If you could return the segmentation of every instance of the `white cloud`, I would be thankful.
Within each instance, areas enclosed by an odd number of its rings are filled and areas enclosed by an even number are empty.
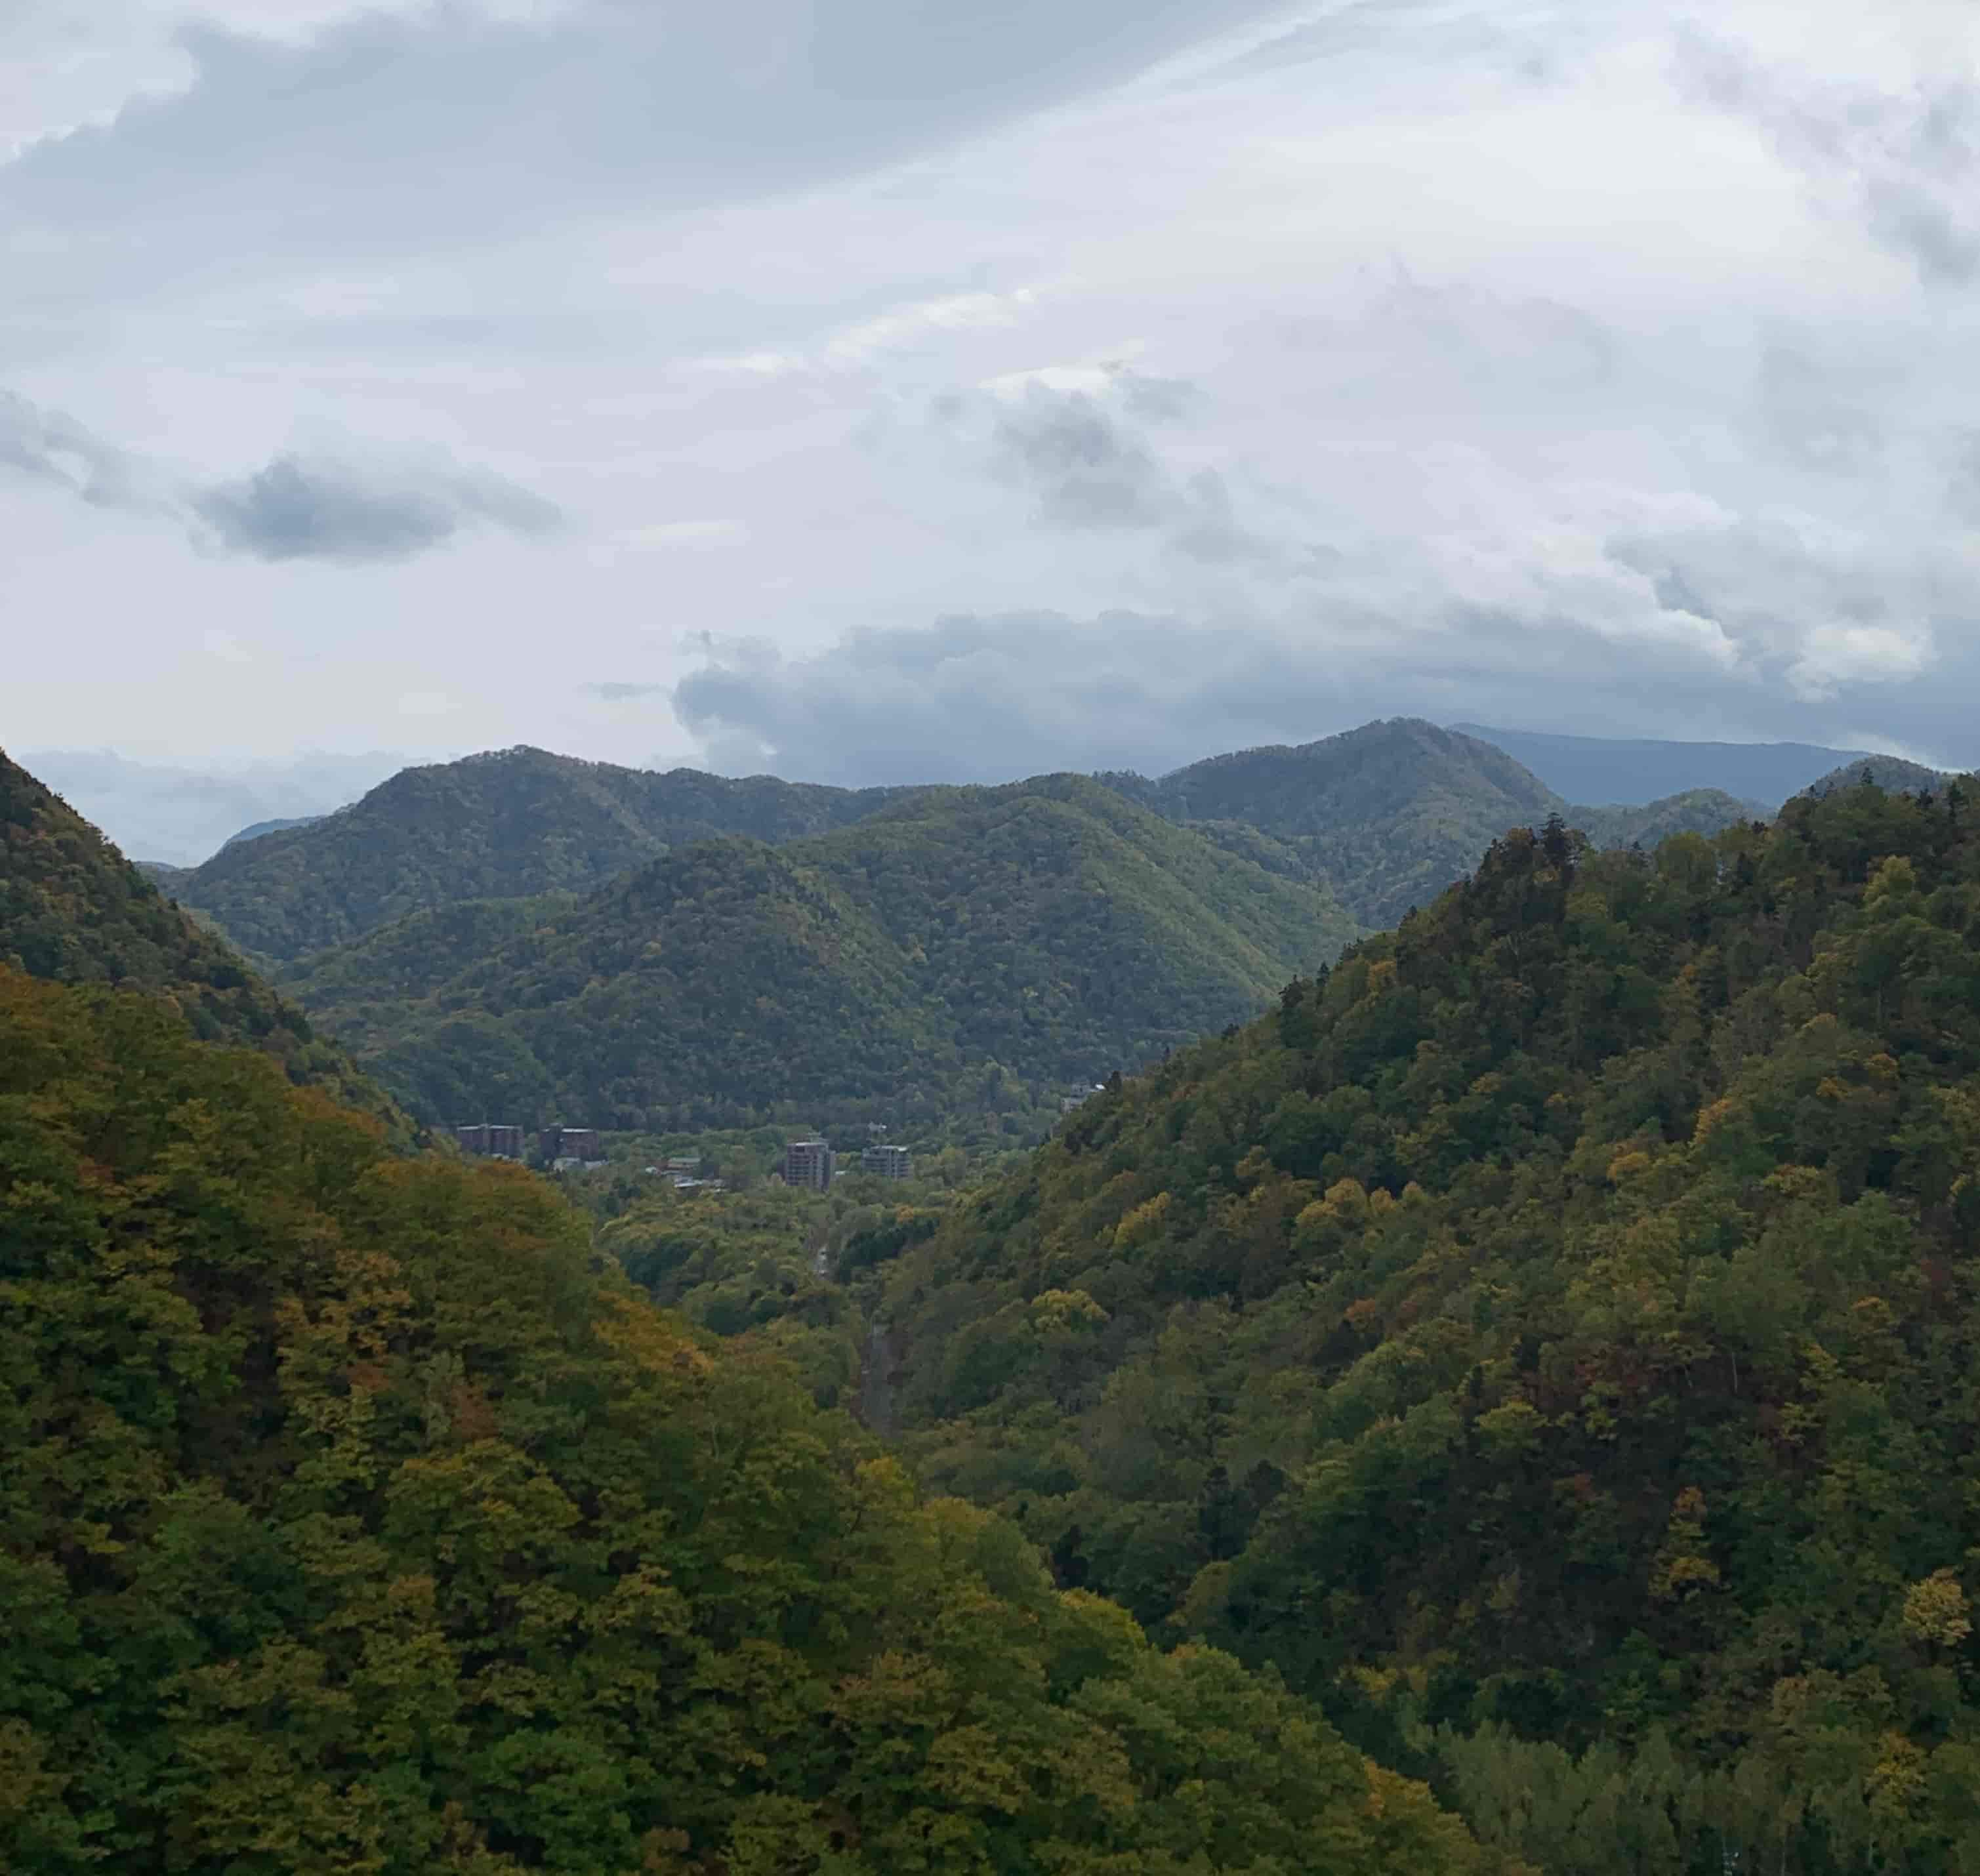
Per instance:
[[[404,742],[401,692],[445,701],[413,724],[437,746],[532,741],[623,759],[686,759],[767,739],[795,762],[962,764],[975,734],[1005,772],[1046,755],[1334,729],[1369,707],[1545,725],[1885,741],[1956,755],[1980,654],[1980,279],[1962,271],[1974,192],[1972,16],[1948,0],[1877,8],[1758,0],[1650,10],[1619,0],[1039,0],[932,10],[916,0],[640,8],[587,0],[520,25],[485,7],[40,3],[12,16],[15,135],[39,111],[44,137],[8,168],[0,239],[32,258],[0,313],[14,453],[0,503],[0,617],[81,621],[88,668],[56,634],[20,634],[0,734],[278,749],[288,739]],[[520,489],[553,490],[569,528],[517,541],[490,493],[404,466],[486,464]],[[733,712],[663,701],[702,665],[702,633],[772,648],[717,662]],[[899,729],[836,702],[835,672],[899,702]],[[575,619],[583,668],[544,685],[542,647]],[[244,549],[223,559],[185,550],[188,490],[206,497],[207,537]],[[339,473],[359,437],[404,501]],[[445,539],[447,552],[357,560],[349,550]],[[929,677],[948,701],[920,742]],[[971,719],[965,693],[980,679],[997,710]],[[257,481],[289,457],[324,473]]]

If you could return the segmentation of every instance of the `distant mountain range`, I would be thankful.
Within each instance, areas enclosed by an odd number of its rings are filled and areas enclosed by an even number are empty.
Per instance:
[[[988,1101],[1040,1101],[1051,1082],[1084,1078],[1251,1013],[1284,980],[1432,899],[1509,828],[1561,817],[1606,847],[1706,833],[1770,812],[1772,805],[1719,787],[1685,786],[1641,804],[1576,805],[1503,747],[1467,732],[1397,719],[1309,743],[1219,755],[1162,776],[1048,777],[1000,789],[843,789],[588,762],[523,748],[403,771],[334,814],[246,830],[197,868],[148,868],[201,923],[224,935],[427,1117],[558,1110],[616,1126],[728,1124],[889,1097],[932,1114],[978,1100],[985,1074],[1010,1084]],[[1807,748],[1636,745],[1553,737],[1549,759],[1600,794],[1617,778],[1692,779],[1659,748],[1719,751],[1701,771],[1750,787],[1855,778],[1866,762],[1890,785],[1919,787],[1934,775],[1889,759]]]
[[[1783,801],[1842,770],[1858,771],[1867,760],[1882,772],[1888,764],[1922,775],[1936,772],[1872,752],[1793,742],[1752,744],[1606,738],[1499,729],[1460,722],[1451,729],[1504,751],[1556,792],[1575,802],[1600,804],[1643,802],[1692,789],[1718,789],[1770,815]]]
[[[1174,825],[1093,781],[1062,775],[1002,788],[916,790],[850,827],[776,846],[739,835],[694,843],[628,871],[579,902],[484,901],[421,912],[289,968],[284,986],[354,1046],[380,1077],[424,1113],[576,1113],[609,1127],[737,1125],[832,1107],[922,1121],[967,1108],[1029,1109],[1061,1087],[1137,1063],[1254,1013],[1291,976],[1332,958],[1360,929],[1322,885],[1289,878]]]
[[[358,937],[407,915],[469,900],[590,890],[677,845],[739,833],[776,844],[854,825],[916,791],[898,788],[851,790],[758,777],[736,781],[687,769],[654,773],[520,749],[404,771],[336,814],[231,842],[199,868],[154,874],[180,901],[213,921],[254,958],[283,964]],[[1156,779],[1115,772],[1096,778],[1118,792],[1271,872],[1326,886],[1359,923],[1387,925],[1467,870],[1493,837],[1510,826],[1560,812],[1608,845],[1690,828],[1706,832],[1756,812],[1742,799],[1694,789],[1637,809],[1579,809],[1490,743],[1420,722],[1398,719],[1294,748],[1267,748],[1214,758]]]
[[[282,961],[352,939],[408,914],[470,899],[589,890],[676,845],[733,832],[779,842],[842,826],[878,809],[900,790],[850,791],[757,778],[736,781],[684,769],[660,774],[518,749],[402,771],[349,806],[308,823],[234,842],[171,882],[175,897],[212,917],[251,955]]]
[[[1693,789],[1639,808],[1576,808],[1507,753],[1486,742],[1415,719],[1380,721],[1311,744],[1266,747],[1211,758],[1152,781],[1129,772],[1099,778],[1174,821],[1202,828],[1238,823],[1281,842],[1330,885],[1357,918],[1374,927],[1389,926],[1469,869],[1493,838],[1516,825],[1538,825],[1558,813],[1603,845],[1622,845],[1679,831],[1713,832],[1753,812],[1739,799],[1710,790]]]

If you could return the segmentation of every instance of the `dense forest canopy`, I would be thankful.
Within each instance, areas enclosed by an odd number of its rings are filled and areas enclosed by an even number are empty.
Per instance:
[[[1714,789],[1698,789],[1639,807],[1570,807],[1514,759],[1488,742],[1419,720],[1397,718],[1297,746],[1267,746],[1213,757],[1152,781],[1128,773],[1101,778],[1173,821],[1245,825],[1288,848],[1334,888],[1352,915],[1372,927],[1387,927],[1472,868],[1490,842],[1507,828],[1563,813],[1600,845],[1623,845],[1683,830],[1709,833],[1752,814],[1749,806]]]
[[[1065,775],[995,789],[919,790],[845,829],[776,847],[739,836],[678,848],[518,935],[500,901],[427,913],[298,965],[287,981],[395,1091],[432,1118],[580,1116],[593,1125],[658,1131],[689,1125],[736,1127],[835,1104],[880,1121],[925,1123],[979,1110],[1032,1117],[1046,1097],[1161,1054],[1258,1011],[1289,975],[1331,958],[1359,929],[1324,891],[1175,827],[1092,782]]]
[[[387,1121],[401,1137],[410,1138],[411,1124],[337,1043],[317,1034],[301,1009],[265,984],[227,945],[198,927],[95,828],[0,751],[0,965],[57,981],[103,984],[148,991],[168,1003],[194,1034],[205,1040],[252,1044],[276,1056],[297,1082],[320,1086]]]
[[[1202,1639],[1283,1672],[1378,1757],[1432,1777],[1486,1837],[1559,1873],[1980,1869],[1980,1662],[1970,1610],[1980,1576],[1980,792],[1972,782],[1916,797],[1858,785],[1790,802],[1776,824],[1672,838],[1652,853],[1592,852],[1558,823],[1497,842],[1474,875],[1404,925],[1286,990],[1274,1014],[1096,1099],[1021,1170],[972,1199],[891,1265],[885,1297],[907,1451],[930,1483],[1005,1511],[1049,1550],[1059,1582],[1116,1596],[1161,1637]]]
[[[843,1415],[822,1413],[773,1353],[709,1342],[593,1264],[583,1220],[530,1174],[387,1154],[373,1124],[290,1085],[266,1055],[203,1044],[158,1001],[55,986],[0,967],[0,1865],[36,1876],[111,1868],[140,1876],[497,1876],[533,1870],[586,1876],[891,1876],[908,1869],[964,1876],[1445,1876],[1509,1870],[1412,1783],[1368,1761],[1278,1681],[1203,1646],[1157,1653],[1124,1612],[1087,1592],[1061,1590],[1010,1525],[958,1501],[921,1502],[899,1466]]]
[[[157,878],[257,961],[284,966],[413,915],[465,901],[587,892],[682,845],[736,834],[777,845],[857,825],[922,791],[798,785],[766,775],[735,780],[682,769],[657,774],[520,748],[405,770],[335,815],[235,840],[198,868],[154,868]],[[1695,789],[1639,806],[1573,808],[1512,759],[1488,743],[1413,719],[1394,719],[1293,748],[1264,748],[1219,755],[1154,780],[1125,772],[1098,778],[1112,789],[1271,871],[1324,886],[1356,922],[1387,925],[1465,872],[1504,828],[1561,812],[1601,844],[1624,845],[1681,830],[1710,832],[1755,812],[1752,805],[1710,789]]]
[[[733,780],[683,769],[660,774],[517,748],[403,771],[337,813],[230,843],[201,865],[174,876],[174,890],[185,903],[208,914],[251,955],[281,962],[350,940],[407,915],[463,900],[591,891],[615,875],[687,842],[736,832],[774,842],[825,831],[871,813],[891,797],[889,790],[852,791],[788,783],[769,776]]]

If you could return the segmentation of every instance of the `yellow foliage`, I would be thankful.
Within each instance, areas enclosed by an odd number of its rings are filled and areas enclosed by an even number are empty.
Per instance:
[[[1173,1203],[1171,1195],[1164,1190],[1128,1211],[1116,1224],[1113,1235],[1114,1248],[1128,1250],[1158,1237]]]
[[[1950,1648],[1959,1646],[1972,1632],[1968,1599],[1954,1570],[1944,1567],[1909,1588],[1905,1595],[1899,1619],[1900,1629],[1908,1640]]]

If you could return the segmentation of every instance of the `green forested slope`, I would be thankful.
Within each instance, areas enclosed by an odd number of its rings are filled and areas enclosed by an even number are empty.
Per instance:
[[[590,762],[523,747],[401,772],[350,807],[312,822],[232,843],[174,884],[184,902],[211,916],[235,942],[255,955],[284,961],[352,939],[407,914],[464,900],[589,890],[678,844],[731,832],[776,842],[845,825],[882,805],[889,790],[851,791],[787,783],[766,776],[735,781],[683,769],[663,774]]]
[[[1276,1014],[1090,1103],[1034,1160],[896,1259],[886,1297],[908,1450],[933,1483],[1007,1510],[1051,1552],[1060,1580],[1117,1596],[1164,1636],[1200,1636],[1282,1669],[1367,1745],[1436,1778],[1483,1831],[1553,1872],[1965,1872],[1980,1868],[1980,789],[1921,799],[1858,788],[1790,802],[1773,827],[1673,838],[1653,855],[1582,851],[1560,829],[1498,842],[1470,881],[1285,996]]]
[[[334,1014],[338,1033],[353,1044],[376,1041],[380,1024],[395,1021],[406,1002],[425,998],[503,945],[553,921],[580,903],[580,895],[570,892],[550,892],[525,897],[462,900],[407,915],[350,942],[308,955],[278,970],[275,980],[286,994],[307,1008]]]
[[[1263,747],[1212,758],[1152,781],[1132,774],[1105,775],[1098,779],[1174,822],[1244,825],[1299,858],[1311,876],[1328,883],[1354,917],[1373,927],[1388,927],[1474,866],[1490,842],[1512,825],[1538,823],[1560,812],[1601,845],[1624,845],[1679,831],[1713,832],[1749,815],[1746,805],[1715,790],[1697,790],[1638,807],[1570,807],[1510,755],[1486,742],[1420,720],[1397,718],[1303,745]]]
[[[581,1221],[528,1174],[387,1157],[365,1124],[287,1086],[264,1056],[200,1045],[156,1002],[42,984],[0,967],[0,1866],[25,1876],[898,1876],[1453,1875],[1500,1868],[1417,1787],[1364,1761],[1297,1698],[1210,1649],[1155,1654],[1122,1612],[1085,1593],[1060,1592],[1008,1526],[958,1502],[920,1503],[896,1465],[766,1356],[710,1346],[591,1267]]]
[[[1710,836],[1742,821],[1771,818],[1771,807],[1765,810],[1716,789],[1696,789],[1638,805],[1573,806],[1560,810],[1564,818],[1598,847],[1654,846],[1673,835],[1689,832]]]
[[[1857,758],[1827,772],[1809,785],[1805,792],[1820,795],[1859,786],[1867,780],[1888,791],[1920,792],[1940,789],[1950,778],[1943,772],[1901,758],[1884,755],[1870,755]]]
[[[1476,862],[1488,842],[1510,826],[1543,818],[1560,803],[1536,779],[1498,749],[1417,719],[1395,719],[1301,745],[1264,747],[1211,758],[1148,782],[1138,777],[1103,777],[1171,819],[1241,821],[1295,849],[1331,882],[1354,916],[1375,927],[1394,923],[1413,904],[1425,902]]]
[[[275,1055],[296,1081],[318,1086],[383,1119],[400,1135],[410,1134],[409,1124],[376,1085],[357,1071],[342,1047],[316,1035],[303,1012],[274,992],[225,945],[200,929],[95,829],[40,782],[0,752],[0,965],[54,981],[143,990],[165,1001],[198,1038],[254,1045]]]
[[[922,791],[849,829],[774,848],[742,838],[699,843],[629,874],[537,930],[497,947],[429,996],[382,1004],[363,969],[333,978],[331,959],[295,984],[328,1026],[350,1036],[390,1086],[434,1117],[490,1111],[583,1115],[594,1124],[626,1127],[737,1125],[836,1103],[881,1102],[900,1120],[940,1117],[1007,1077],[1035,1090],[1129,1066],[1256,1011],[1291,973],[1331,957],[1357,928],[1322,892],[1264,871],[1079,778],[1055,777],[1005,789]]]

